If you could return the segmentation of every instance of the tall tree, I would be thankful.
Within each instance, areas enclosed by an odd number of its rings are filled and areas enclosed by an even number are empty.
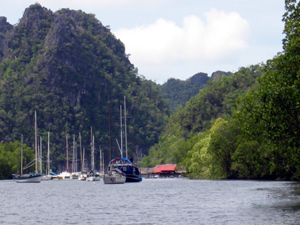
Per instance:
[[[285,36],[283,40],[283,52],[267,62],[266,71],[265,75],[259,79],[259,84],[256,89],[251,92],[248,96],[241,101],[240,110],[237,114],[243,124],[243,128],[246,132],[254,137],[268,139],[273,145],[273,158],[274,162],[280,165],[282,171],[285,171],[285,176],[289,178],[295,178],[300,177],[300,22],[300,1],[286,0],[285,3],[286,12],[283,17],[285,24],[284,32]]]

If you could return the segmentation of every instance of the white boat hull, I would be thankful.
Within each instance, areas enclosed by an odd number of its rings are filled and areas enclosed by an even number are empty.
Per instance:
[[[74,172],[73,174],[72,172],[70,179],[78,179],[80,175],[80,173],[78,172]]]
[[[14,180],[18,183],[40,183],[42,178],[42,176],[40,175],[33,175],[35,176],[27,175],[29,176],[24,175],[23,176],[14,178]]]
[[[100,176],[88,176],[86,179],[86,181],[100,181]]]
[[[51,180],[52,179],[52,175],[45,175],[43,176],[42,176],[41,180],[44,181]]]
[[[124,184],[126,180],[126,176],[111,176],[105,175],[103,178],[104,184]]]
[[[86,181],[93,181],[94,179],[94,177],[88,177],[87,176]]]
[[[78,178],[78,180],[83,181],[85,181],[87,177],[87,175],[85,174],[80,174]]]
[[[96,176],[95,178],[94,176],[94,181],[100,181],[100,176]]]
[[[71,173],[70,173],[66,171],[63,172],[58,175],[57,176],[57,177],[59,180],[64,179],[62,180],[69,179],[71,178]]]

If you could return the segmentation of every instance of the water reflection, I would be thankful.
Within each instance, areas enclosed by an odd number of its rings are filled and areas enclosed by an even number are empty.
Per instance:
[[[282,196],[283,199],[285,199],[285,203],[287,203],[282,206],[283,209],[295,211],[299,211],[300,209],[300,182],[292,182],[287,184],[287,193],[283,193]]]

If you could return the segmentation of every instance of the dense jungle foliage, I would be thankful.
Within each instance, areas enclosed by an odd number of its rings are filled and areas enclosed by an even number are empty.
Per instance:
[[[168,100],[171,110],[171,112],[173,112],[179,107],[183,107],[188,100],[193,96],[197,95],[199,91],[199,90],[203,88],[210,78],[206,73],[199,73],[186,80],[181,80],[173,78],[168,79],[164,84],[160,85],[158,85],[160,91],[165,99]]]
[[[168,79],[164,84],[160,85],[158,85],[160,91],[162,95],[168,102],[170,106],[171,112],[171,113],[175,112],[178,108],[183,107],[184,107],[187,101],[192,97],[198,94],[200,89],[204,88],[209,80],[214,79],[219,79],[220,76],[224,75],[228,76],[232,74],[231,72],[217,71],[213,73],[212,74],[210,78],[206,73],[198,73],[186,80],[182,80],[173,78]]]
[[[158,143],[150,149],[149,156],[143,158],[143,166],[149,165],[152,166],[164,163],[176,163],[183,166],[187,156],[187,152],[192,149],[193,145],[197,143],[199,138],[203,136],[203,132],[208,131],[218,118],[230,119],[232,117],[234,110],[233,106],[238,96],[244,95],[250,88],[256,84],[256,79],[263,74],[264,65],[256,65],[248,68],[242,68],[236,73],[230,76],[223,75],[211,80],[207,83],[206,87],[200,90],[199,94],[189,100],[184,108],[181,108],[172,114]]]
[[[142,165],[147,166],[152,166],[163,163],[176,163],[189,171],[189,177],[198,178],[208,178],[219,179],[226,178],[261,179],[279,179],[298,180],[300,176],[300,73],[300,3],[296,1],[285,0],[286,12],[282,18],[285,23],[283,45],[283,51],[265,64],[251,66],[247,68],[242,68],[236,73],[228,77],[223,76],[218,80],[211,81],[199,94],[188,101],[185,107],[175,112],[171,117],[158,143],[150,149],[149,156],[143,158]]]
[[[124,106],[124,96],[126,96],[128,122],[127,123],[129,158],[134,158],[135,163],[144,154],[148,153],[148,148],[157,142],[165,121],[169,114],[168,105],[161,95],[156,84],[139,76],[136,69],[130,62],[126,54],[124,45],[104,26],[92,14],[66,9],[62,9],[54,13],[38,4],[34,4],[27,8],[18,24],[13,26],[6,22],[6,18],[0,17],[0,140],[5,146],[0,148],[1,160],[10,162],[11,154],[16,155],[16,150],[12,147],[5,149],[7,143],[16,143],[24,134],[24,143],[33,148],[34,144],[34,112],[37,111],[38,125],[38,135],[43,138],[44,153],[46,152],[47,132],[51,132],[51,168],[58,173],[66,168],[66,136],[74,136],[79,150],[79,132],[86,151],[86,156],[90,156],[91,126],[95,137],[96,154],[95,159],[98,166],[99,152],[100,147],[104,153],[106,163],[113,157],[118,157],[120,153],[116,143],[116,139],[120,140],[120,105]],[[6,174],[18,171],[13,160],[14,169]],[[69,139],[70,152],[73,140]],[[110,145],[112,150],[110,155]]]

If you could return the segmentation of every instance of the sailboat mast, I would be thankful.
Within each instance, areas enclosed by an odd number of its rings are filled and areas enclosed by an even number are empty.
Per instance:
[[[95,144],[95,136],[93,135],[92,150],[92,163],[91,161],[92,167],[92,171],[96,170],[95,169],[95,158],[94,160],[95,155],[94,157],[95,147],[94,148]]]
[[[85,148],[83,145],[82,154],[82,166],[81,171],[85,170],[84,169],[84,164],[85,158],[84,160],[85,156]]]
[[[91,170],[94,171],[94,139],[92,127],[91,128]]]
[[[47,175],[51,174],[50,173],[50,132],[48,132],[48,141],[47,156]]]
[[[104,169],[105,165],[104,158],[104,153],[103,151],[102,158],[102,169],[104,175]]]
[[[66,170],[69,171],[69,162],[68,164],[69,160],[68,143],[68,134],[66,134],[66,150],[67,154],[66,152],[67,156],[66,154],[67,161],[66,166]]]
[[[120,105],[120,126],[121,130],[120,128],[121,143],[120,149],[121,153],[121,158],[123,158],[123,130],[122,115],[122,105]]]
[[[74,134],[74,142],[75,156],[75,172],[79,171],[78,170],[78,157],[77,146],[76,137]]]
[[[128,158],[128,154],[127,141],[127,121],[126,106],[126,96],[124,96],[124,121],[125,137],[125,144],[126,158]]]
[[[20,173],[22,176],[23,172],[23,133],[21,136],[21,169]]]
[[[100,155],[99,156],[99,171],[101,174],[102,170],[102,153],[101,146],[99,146]]]
[[[82,170],[84,170],[85,166],[85,147],[83,147],[83,151],[82,155],[83,153],[82,160]]]
[[[40,135],[40,145],[39,158],[39,162],[40,164],[39,163],[40,168],[40,172],[42,175],[42,138]]]
[[[73,172],[77,171],[75,169],[75,136],[73,133],[73,147],[72,162],[72,172]]]
[[[79,131],[79,137],[80,151],[81,166],[81,172],[83,169],[83,156],[82,147],[81,138],[81,134]]]
[[[37,166],[38,161],[37,156],[37,114],[35,110],[35,123],[34,127],[35,131],[35,173],[37,173],[38,169],[38,164]]]
[[[112,157],[112,141],[111,126],[111,103],[109,100],[109,159],[113,158]]]

